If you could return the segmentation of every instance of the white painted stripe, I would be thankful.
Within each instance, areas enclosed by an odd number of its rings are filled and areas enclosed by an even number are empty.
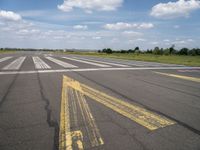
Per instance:
[[[119,62],[127,65],[142,67],[146,67],[144,66],[149,67],[184,67],[184,65],[170,64],[163,63],[153,62],[147,62],[143,61],[129,60],[117,59],[111,58],[107,59],[109,58],[102,58],[101,61],[105,61],[103,60],[108,61],[116,62],[121,61]],[[97,58],[100,59],[100,58],[101,57]]]
[[[56,73],[73,72],[81,72],[98,71],[116,71],[133,70],[175,70],[180,69],[178,70],[183,69],[200,69],[200,67],[147,67],[143,68],[94,68],[78,69],[70,69],[54,70],[42,70],[34,71],[36,70],[32,71],[8,71],[0,72],[0,75],[5,75],[22,74],[29,74],[46,73]]]
[[[3,57],[5,58],[2,58],[1,57],[0,62],[3,62],[12,58],[14,57]]]
[[[44,57],[47,59],[65,68],[77,68],[77,66],[64,62],[59,60],[52,57]]]
[[[105,62],[96,60],[83,58],[78,57],[74,57],[72,58],[79,59],[87,61],[92,61],[93,62],[106,64],[114,66],[123,67],[130,67],[127,65],[121,64],[109,62],[107,62],[103,61]]]
[[[26,58],[27,57],[19,57],[19,58],[15,60],[3,68],[3,70],[19,70],[21,66]]]
[[[32,57],[34,64],[36,69],[49,69],[52,68],[41,59],[38,57]]]
[[[107,63],[111,63],[116,64],[116,61],[118,64],[120,60],[120,63],[123,63],[123,65],[127,65],[127,67],[134,66],[143,67],[146,65],[139,64],[136,62],[137,63],[133,62],[132,62],[120,59],[112,59],[108,58],[110,59],[101,58],[97,58],[99,62],[100,61],[103,61],[104,62],[105,60],[106,64],[108,60],[109,62]]]
[[[78,59],[66,57],[62,57],[69,60],[70,60],[79,62],[88,64],[97,66],[102,67],[111,67],[111,66],[97,63],[91,62],[86,61]]]

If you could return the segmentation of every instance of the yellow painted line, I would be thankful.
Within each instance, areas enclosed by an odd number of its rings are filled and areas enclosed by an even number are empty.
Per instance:
[[[60,119],[60,123],[59,140],[59,150],[72,150],[72,138],[70,130],[70,121],[69,110],[68,97],[68,93],[67,93],[68,91],[66,87],[65,80],[64,78],[63,80],[62,93],[61,106]]]
[[[72,110],[71,120],[72,118],[74,124],[73,128],[78,128],[78,115],[76,102],[77,102],[79,107],[80,107],[81,113],[82,116],[87,130],[87,134],[91,143],[91,146],[94,147],[99,146],[104,144],[103,139],[102,139],[98,128],[95,122],[95,120],[92,114],[88,104],[85,99],[85,98],[81,92],[75,90],[68,85],[69,79],[64,77],[63,79],[62,92],[61,107],[60,118],[60,122],[59,143],[59,150],[71,150],[75,149],[82,150],[84,149],[83,140],[83,134],[80,130],[74,131],[70,131],[71,126],[70,121],[70,110]],[[69,102],[70,100],[71,104],[70,106]]]
[[[79,150],[83,150],[84,149],[83,146],[83,135],[81,131],[73,131],[75,132],[71,132],[71,134],[72,138],[76,140],[77,148]]]
[[[175,122],[163,116],[161,116],[136,105],[128,103],[122,100],[115,98],[104,93],[100,91],[94,89],[90,87],[72,79],[66,76],[64,76],[64,77],[67,82],[66,81],[67,86],[68,86],[78,91],[96,101],[115,111],[124,116],[151,130],[156,130],[156,129],[164,127],[175,124]]]
[[[96,147],[104,144],[104,143],[99,130],[97,126],[94,118],[92,114],[88,104],[85,99],[84,95],[78,91],[75,91],[77,98],[78,102],[81,112],[85,125],[87,132],[88,137],[90,141],[92,147]]]
[[[187,80],[193,81],[196,82],[200,82],[200,78],[192,77],[179,75],[166,73],[158,72],[153,72],[161,75],[163,75],[173,77],[182,79]]]
[[[60,124],[59,141],[59,150],[70,150],[74,149],[72,148],[73,140],[71,139],[76,139],[77,147],[79,150],[83,150],[83,145],[82,143],[83,139],[82,132],[80,131],[75,131],[71,132],[70,129],[70,123],[69,106],[68,95],[68,91],[67,87],[65,83],[65,79],[63,79],[62,95],[61,104],[60,120]]]

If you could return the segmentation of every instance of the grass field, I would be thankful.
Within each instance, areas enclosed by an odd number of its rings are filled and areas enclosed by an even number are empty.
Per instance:
[[[12,53],[17,51],[12,50],[14,51],[10,50],[0,50],[0,54],[3,53]]]
[[[93,52],[69,52],[71,53],[66,52],[69,54],[76,54],[81,55],[94,56],[98,57],[113,58],[129,60],[147,61],[152,62],[168,63],[173,64],[177,64],[189,66],[200,66],[200,56],[192,56],[174,55],[163,55],[145,54],[124,54],[118,53],[108,54]]]

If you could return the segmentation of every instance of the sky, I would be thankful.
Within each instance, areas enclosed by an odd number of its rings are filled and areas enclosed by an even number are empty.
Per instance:
[[[87,49],[96,50],[106,48],[111,48],[116,50],[125,49],[133,49],[137,46],[144,50],[153,48],[157,46],[165,48],[172,46],[174,44],[177,49],[184,48],[182,47],[195,48],[200,47],[200,0],[139,0],[141,1],[135,0],[0,0],[0,47],[19,48],[38,48],[61,49]]]

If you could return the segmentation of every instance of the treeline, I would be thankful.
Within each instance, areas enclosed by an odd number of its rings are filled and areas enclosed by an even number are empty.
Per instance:
[[[153,49],[142,50],[138,47],[133,48],[135,49],[123,50],[113,50],[110,48],[105,48],[102,50],[98,50],[98,53],[105,53],[107,54],[118,53],[127,54],[125,53],[132,54],[147,54],[164,55],[189,55],[193,56],[200,55],[200,48],[193,48],[191,49],[187,48],[183,48],[179,50],[176,50],[174,45],[168,48],[162,48],[156,47]],[[53,52],[51,51],[58,52],[83,52],[82,50],[68,49],[33,49],[29,48],[25,49],[21,48],[0,48],[0,51],[44,51]],[[85,52],[89,52],[89,50],[87,51],[83,51]]]
[[[102,50],[97,51],[100,53],[105,53],[110,54],[115,53],[119,53],[126,54],[124,53],[141,54],[147,54],[164,55],[189,55],[193,56],[200,55],[200,48],[195,48],[191,49],[187,48],[183,48],[179,50],[176,50],[174,47],[176,46],[173,46],[169,48],[162,48],[156,47],[153,49],[149,49],[145,51],[141,50],[139,47],[133,48],[135,49],[123,50],[118,50],[120,51],[113,50],[110,48],[106,48]]]

